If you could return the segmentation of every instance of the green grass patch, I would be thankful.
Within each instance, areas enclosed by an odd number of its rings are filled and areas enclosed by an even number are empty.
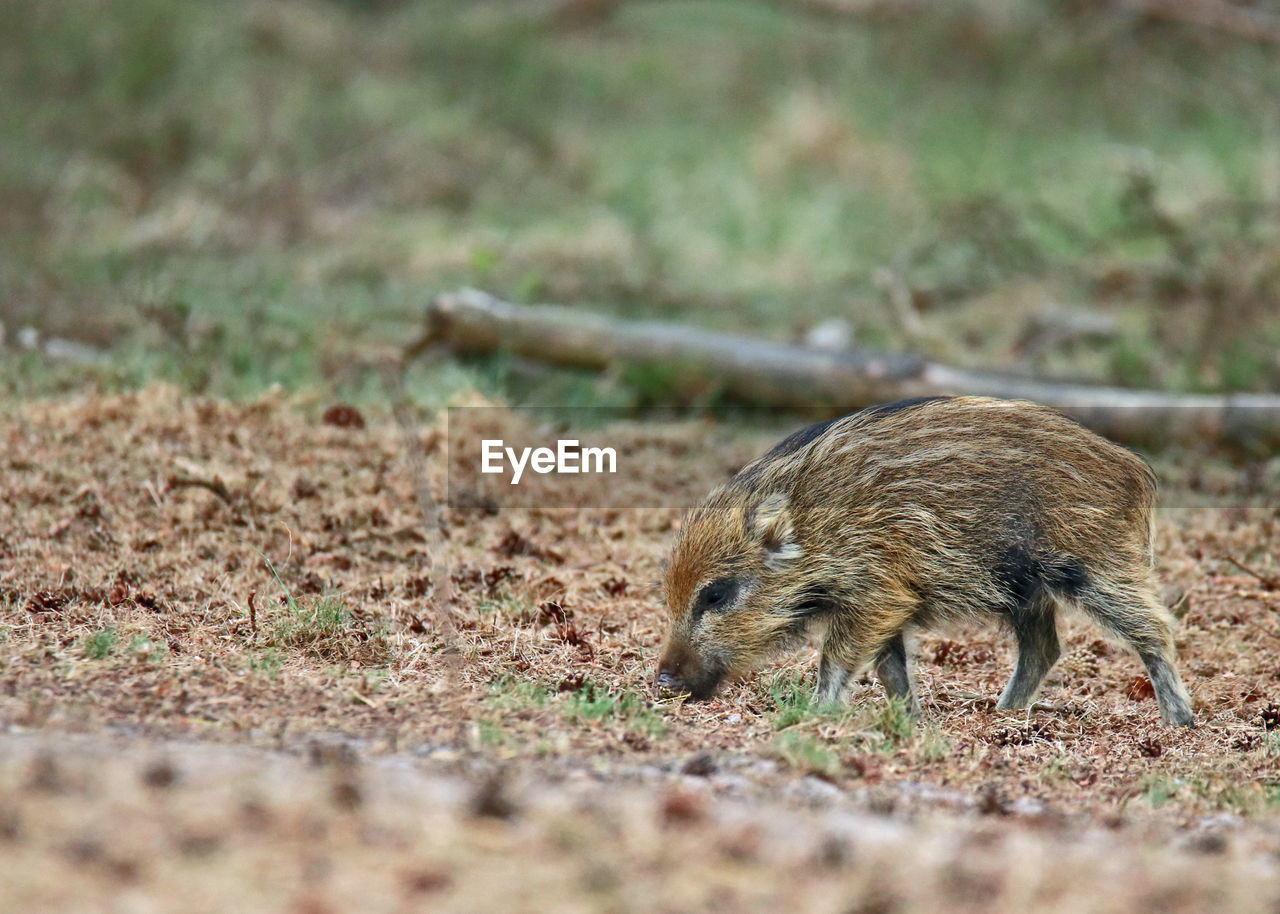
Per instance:
[[[358,660],[366,666],[379,666],[389,662],[390,648],[385,627],[380,622],[357,616],[342,593],[337,591],[326,593],[305,601],[297,600],[281,578],[273,564],[263,555],[264,562],[281,591],[279,605],[274,616],[266,621],[266,645],[280,649],[292,649],[322,660],[333,662],[346,662]]]
[[[118,633],[112,627],[91,633],[84,638],[82,648],[85,657],[92,660],[101,660],[113,653],[120,640]]]
[[[764,686],[767,699],[772,705],[771,724],[780,732],[773,744],[785,761],[816,772],[826,772],[830,767],[827,756],[834,760],[847,751],[887,753],[910,751],[923,761],[940,761],[951,751],[952,741],[937,724],[922,724],[913,717],[908,703],[897,699],[879,698],[840,706],[820,705],[814,702],[812,688],[801,674],[791,671],[776,674]],[[820,737],[814,731],[818,728],[828,735]]]
[[[768,681],[766,688],[768,699],[772,705],[771,721],[775,729],[782,730],[792,727],[811,718],[820,713],[832,713],[833,709],[820,707],[813,702],[813,688],[801,674],[789,671],[778,674]]]
[[[506,711],[518,711],[533,708],[541,708],[549,705],[555,691],[539,681],[513,675],[505,674],[489,685],[488,703],[496,708]]]
[[[577,690],[569,694],[564,705],[564,713],[571,719],[587,722],[618,720],[629,728],[650,738],[661,736],[666,730],[666,726],[648,698],[641,693],[628,690],[615,690],[587,681]]]
[[[768,681],[765,687],[768,701],[772,704],[771,722],[776,730],[785,730],[816,721],[838,721],[843,725],[890,748],[910,741],[915,735],[916,723],[906,702],[896,699],[876,699],[832,705],[823,705],[815,702],[812,687],[801,673],[786,671],[778,674]]]
[[[320,596],[302,605],[289,598],[285,612],[272,623],[271,641],[283,647],[295,647],[319,653],[329,653],[326,647],[336,641],[341,641],[350,629],[351,613],[341,595],[336,592]]]

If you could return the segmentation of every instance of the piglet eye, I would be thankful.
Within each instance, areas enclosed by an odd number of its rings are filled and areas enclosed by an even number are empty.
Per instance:
[[[737,583],[732,579],[718,579],[705,586],[698,595],[698,603],[702,608],[715,609],[729,602],[736,593]]]

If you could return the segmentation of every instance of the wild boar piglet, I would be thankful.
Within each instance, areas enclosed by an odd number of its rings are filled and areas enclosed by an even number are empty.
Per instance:
[[[1145,461],[1051,409],[1028,402],[972,397],[906,399],[802,429],[744,468],[687,514],[668,564],[664,590],[671,622],[655,685],[706,699],[727,679],[744,675],[772,656],[802,644],[812,629],[822,633],[816,697],[820,702],[840,702],[849,679],[871,663],[889,695],[906,699],[918,713],[905,639],[912,631],[983,618],[1002,620],[1016,637],[1019,660],[997,706],[1020,709],[1030,704],[1060,652],[1055,613],[1063,607],[1078,608],[1133,648],[1147,668],[1164,721],[1181,727],[1194,724],[1189,699],[1176,668],[1171,617],[1158,595],[1153,568],[1152,528],[1156,481]]]

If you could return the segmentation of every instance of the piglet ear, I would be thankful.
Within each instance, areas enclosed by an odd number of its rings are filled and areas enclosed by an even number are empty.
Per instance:
[[[803,554],[801,548],[795,541],[788,497],[784,493],[775,492],[768,495],[754,511],[751,518],[751,529],[764,548],[766,565],[775,569]]]

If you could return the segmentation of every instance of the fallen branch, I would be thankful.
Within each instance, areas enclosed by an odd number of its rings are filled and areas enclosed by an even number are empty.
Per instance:
[[[1030,360],[1037,360],[1050,352],[1063,349],[1081,341],[1109,341],[1115,339],[1120,333],[1119,323],[1111,314],[1062,308],[1051,305],[1040,308],[1026,321],[1015,343],[1015,349],[1023,357]]]
[[[405,353],[409,359],[439,345],[460,353],[509,352],[526,358],[568,367],[603,370],[630,363],[659,368],[675,399],[691,400],[712,390],[750,404],[832,414],[905,397],[952,394],[1033,400],[1059,409],[1089,427],[1120,440],[1152,443],[1213,441],[1252,449],[1280,444],[1280,396],[1268,394],[1209,395],[1181,394],[1065,383],[972,370],[930,362],[914,354],[855,350],[836,352],[673,324],[622,320],[559,306],[520,306],[472,289],[438,296],[427,309],[427,333]]]
[[[1100,5],[1099,14],[1137,17],[1216,32],[1235,38],[1264,43],[1280,43],[1280,15],[1259,5],[1218,0],[1111,0]],[[907,19],[940,10],[980,17],[984,11],[981,4],[972,2],[938,5],[916,0],[771,0],[774,4],[810,13],[866,19]]]
[[[770,0],[774,5],[816,15],[858,18],[872,20],[904,20],[930,11],[931,6],[928,0]]]
[[[1257,580],[1265,587],[1269,590],[1280,590],[1280,578],[1263,574],[1250,567],[1232,556],[1226,555],[1225,557],[1227,561]]]
[[[1179,26],[1216,32],[1234,38],[1269,44],[1280,43],[1280,15],[1258,4],[1238,3],[1221,0],[1105,0],[1097,5],[1098,14],[1166,22]],[[811,15],[869,21],[889,21],[914,22],[921,16],[941,12],[980,18],[986,11],[982,4],[974,2],[938,4],[922,0],[767,0],[771,5]],[[625,0],[537,0],[525,12],[532,10],[541,18],[561,26],[577,27],[607,20],[624,5]]]
[[[822,16],[869,19],[901,19],[928,11],[929,0],[766,0],[774,6]],[[532,14],[557,26],[577,27],[596,24],[609,19],[623,6],[626,0],[535,0],[535,2],[515,7],[517,12],[526,16]]]

